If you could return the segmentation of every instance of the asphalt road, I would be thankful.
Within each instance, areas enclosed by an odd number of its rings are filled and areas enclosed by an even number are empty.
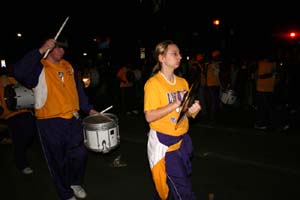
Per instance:
[[[202,200],[208,200],[210,195],[215,200],[278,200],[296,198],[300,195],[299,187],[300,169],[299,159],[300,136],[296,122],[289,131],[284,132],[276,131],[257,131],[252,128],[252,116],[248,113],[247,117],[242,117],[245,113],[241,115],[226,113],[215,124],[211,125],[201,118],[191,121],[190,132],[193,140],[195,156],[193,162],[193,171],[192,178],[194,190],[198,198]],[[87,200],[97,200],[101,199],[114,200],[128,199],[139,200],[149,200],[153,199],[154,190],[150,173],[146,154],[147,126],[142,115],[119,116],[119,128],[121,140],[117,148],[105,154],[89,150],[89,156],[84,185],[88,194]],[[0,166],[1,200],[33,200],[37,199],[50,200],[58,199],[55,189],[50,177],[38,140],[37,139],[29,151],[29,157],[35,172],[31,175],[23,175],[15,169],[11,145],[0,145],[0,154],[1,162]],[[111,167],[112,160],[121,155],[121,160],[126,162],[128,166],[119,168]]]

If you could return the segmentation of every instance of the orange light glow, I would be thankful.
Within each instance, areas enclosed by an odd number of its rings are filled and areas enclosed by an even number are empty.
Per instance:
[[[214,25],[218,26],[220,23],[220,21],[218,20],[214,20],[213,23]]]

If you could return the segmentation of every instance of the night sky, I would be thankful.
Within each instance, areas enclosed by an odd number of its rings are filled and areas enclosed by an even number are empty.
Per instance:
[[[261,46],[266,46],[280,41],[287,30],[300,30],[300,15],[293,11],[296,6],[279,4],[263,4],[259,2],[251,1],[251,3],[243,2],[238,3],[210,1],[210,2],[188,0],[184,1],[174,0],[162,0],[160,7],[156,11],[154,1],[148,0],[115,1],[111,0],[91,3],[82,3],[63,6],[54,2],[38,5],[34,8],[18,10],[8,17],[1,12],[1,23],[2,27],[0,56],[4,57],[13,62],[30,49],[40,46],[47,38],[55,36],[59,28],[67,16],[71,16],[60,37],[68,39],[74,57],[83,51],[92,51],[98,46],[92,39],[111,37],[111,43],[118,55],[131,53],[130,50],[142,46],[153,48],[156,43],[163,39],[174,39],[183,50],[208,50],[219,47],[223,40],[233,53],[239,52],[253,53]],[[218,29],[212,25],[212,21],[217,18],[221,20],[221,24]],[[25,38],[16,38],[16,32],[22,32]]]

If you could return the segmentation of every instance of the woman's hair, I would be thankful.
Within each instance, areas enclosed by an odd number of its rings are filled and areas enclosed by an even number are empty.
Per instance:
[[[161,64],[159,60],[159,55],[165,54],[167,50],[169,45],[176,44],[171,40],[165,40],[161,42],[156,45],[155,50],[153,53],[153,56],[156,62],[155,66],[154,66],[152,71],[152,75],[156,74],[161,68]]]

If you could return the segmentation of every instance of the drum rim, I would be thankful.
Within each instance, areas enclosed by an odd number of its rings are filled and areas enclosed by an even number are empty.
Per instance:
[[[99,129],[104,130],[102,129],[112,128],[117,126],[118,128],[118,120],[117,116],[111,113],[103,113],[103,115],[110,117],[114,120],[113,121],[109,121],[101,123],[95,123],[87,122],[89,119],[100,116],[101,115],[92,115],[85,117],[82,121],[82,125],[83,123],[84,128],[89,129],[95,130]]]
[[[115,115],[111,113],[103,113],[104,116],[108,115],[108,117],[115,117],[113,118],[114,120],[112,121],[118,121],[118,117]],[[100,116],[100,114],[98,115],[90,115],[86,117],[82,120],[85,124],[88,119]]]

